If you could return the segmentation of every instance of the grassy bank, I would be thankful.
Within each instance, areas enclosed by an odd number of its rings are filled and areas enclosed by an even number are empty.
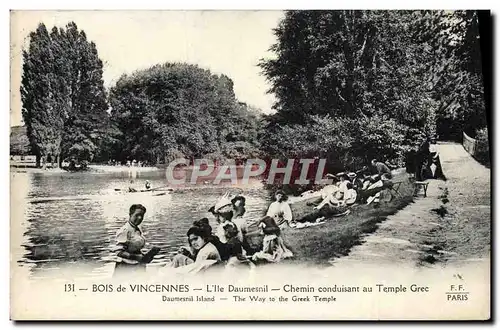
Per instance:
[[[334,217],[327,219],[326,223],[317,226],[300,229],[285,228],[284,235],[287,246],[294,252],[295,257],[288,262],[295,263],[321,265],[328,266],[330,259],[347,255],[353,246],[361,244],[363,235],[371,233],[375,231],[380,223],[388,217],[409,204],[413,201],[413,187],[407,177],[406,173],[396,175],[393,182],[402,181],[399,192],[402,196],[397,196],[389,202],[382,201],[377,209],[373,204],[369,205],[357,205],[352,208],[349,215],[341,217]],[[292,211],[295,218],[299,218],[313,211],[313,206],[308,206],[305,201],[292,204]]]

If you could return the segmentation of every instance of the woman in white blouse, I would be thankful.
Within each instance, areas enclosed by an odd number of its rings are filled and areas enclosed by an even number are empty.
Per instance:
[[[147,263],[150,263],[155,255],[159,252],[159,248],[154,247],[144,255],[141,250],[145,247],[146,241],[139,226],[143,221],[146,209],[142,204],[133,204],[129,210],[129,221],[117,231],[116,238],[116,263],[114,276],[117,276],[121,274],[126,274],[130,271],[145,271]]]
[[[282,190],[277,190],[274,196],[276,200],[272,203],[271,203],[265,216],[269,216],[273,218],[278,226],[283,229],[287,226],[292,222],[293,218],[292,212],[290,206],[287,201],[287,197]]]

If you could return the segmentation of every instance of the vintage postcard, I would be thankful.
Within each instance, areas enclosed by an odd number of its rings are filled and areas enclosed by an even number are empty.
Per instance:
[[[491,316],[491,182],[490,163],[491,100],[490,61],[490,11],[469,10],[414,10],[76,11],[35,11],[11,10],[10,207],[11,320],[489,320]]]

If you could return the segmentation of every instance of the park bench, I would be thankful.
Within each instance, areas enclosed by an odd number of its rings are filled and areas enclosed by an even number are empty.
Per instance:
[[[421,188],[423,188],[424,193],[424,197],[428,196],[427,195],[427,190],[429,183],[430,182],[420,181],[415,181],[414,183],[415,187],[414,192],[414,196],[417,196]]]
[[[395,181],[397,182],[393,182],[391,186],[389,186],[389,192],[391,195],[391,200],[397,196],[402,197],[402,196],[399,192],[400,187],[403,182],[404,181]]]

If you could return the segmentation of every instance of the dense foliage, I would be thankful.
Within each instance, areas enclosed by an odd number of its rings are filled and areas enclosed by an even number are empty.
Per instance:
[[[438,102],[437,113],[437,125],[439,135],[445,139],[460,139],[464,130],[468,135],[475,136],[476,129],[486,127],[484,88],[482,70],[482,60],[479,33],[478,15],[476,11],[453,11],[451,12],[426,12],[422,14],[419,20],[415,22],[415,41],[429,44],[427,50],[432,56],[433,61],[429,63],[427,69],[431,74],[430,80],[433,92],[431,97]]]
[[[477,131],[476,136],[476,143],[475,158],[484,165],[489,167],[491,165],[490,150],[490,145],[488,137],[488,130],[486,127]]]
[[[78,30],[76,24],[70,22],[64,30],[54,27],[50,33],[42,23],[30,36],[29,48],[23,52],[23,71],[21,93],[23,107],[22,112],[32,150],[37,157],[37,164],[41,159],[45,162],[49,158],[56,163],[66,159],[80,162],[92,160],[101,146],[101,142],[106,140],[109,121],[107,101],[102,77],[103,66],[94,43],[88,41],[84,32]]]
[[[418,145],[423,137],[438,134],[445,138],[454,137],[469,127],[479,127],[485,123],[480,64],[478,41],[477,18],[474,12],[369,11],[289,11],[275,30],[277,42],[271,49],[277,57],[261,61],[260,66],[272,85],[271,90],[277,97],[276,114],[267,119],[267,132],[263,135],[262,146],[266,153],[284,157],[307,155],[328,156],[333,167],[355,169],[372,157],[388,161],[402,162],[405,151]]]
[[[10,155],[30,155],[30,143],[28,137],[26,133],[26,126],[15,126],[11,127],[10,138]]]
[[[177,157],[194,158],[205,157],[214,160],[223,161],[228,158],[235,159],[256,156],[258,152],[257,144],[258,118],[246,105],[237,101],[234,94],[232,80],[224,75],[217,75],[193,65],[183,64],[167,63],[136,72],[129,76],[123,75],[111,90],[110,99],[112,119],[122,133],[115,146],[113,157],[120,160],[134,159],[158,163],[163,161],[167,162]]]

